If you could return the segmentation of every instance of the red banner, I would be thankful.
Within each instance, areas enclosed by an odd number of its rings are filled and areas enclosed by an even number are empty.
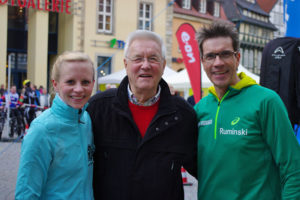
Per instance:
[[[183,58],[190,80],[192,88],[194,94],[194,98],[196,103],[201,99],[201,70],[200,57],[198,44],[195,37],[195,29],[189,24],[186,23],[181,25],[178,29],[176,33],[176,35]]]

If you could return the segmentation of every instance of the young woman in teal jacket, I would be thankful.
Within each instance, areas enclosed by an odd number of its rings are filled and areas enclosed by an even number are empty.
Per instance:
[[[20,162],[15,195],[15,199],[29,200],[40,199],[73,199],[80,199],[89,200],[94,199],[92,187],[93,160],[92,157],[94,148],[90,117],[86,111],[86,104],[92,92],[94,81],[94,70],[92,61],[86,54],[79,52],[66,52],[59,57],[53,67],[52,74],[52,81],[56,94],[52,106],[35,119],[31,125],[27,134],[24,139],[22,144]]]

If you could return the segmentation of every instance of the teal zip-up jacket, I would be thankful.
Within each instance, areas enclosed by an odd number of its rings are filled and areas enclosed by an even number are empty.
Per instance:
[[[239,74],[240,80],[235,86],[230,86],[227,92],[221,100],[218,99],[214,87],[209,88],[210,94],[204,98],[194,107],[197,114],[199,131],[198,144],[198,200],[254,200],[259,199],[268,200],[291,199],[300,199],[300,146],[296,139],[284,105],[279,96],[274,92],[261,86],[257,85],[255,81],[243,73]]]
[[[89,116],[85,109],[87,105],[81,110],[72,108],[64,103],[57,94],[52,104],[53,105],[32,122],[28,132],[24,139],[22,144],[20,162],[15,195],[15,199],[22,200],[33,200],[37,199],[42,200],[89,200],[93,199],[92,179],[93,173],[93,161],[92,156],[94,148],[91,121]]]

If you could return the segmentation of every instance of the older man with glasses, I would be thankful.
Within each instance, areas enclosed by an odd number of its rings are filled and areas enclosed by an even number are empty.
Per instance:
[[[166,64],[165,55],[165,48],[161,37],[154,32],[143,30],[139,30],[130,34],[126,43],[125,50],[124,63],[127,75],[122,81],[118,89],[111,89],[96,95],[91,99],[88,109],[92,120],[96,150],[94,156],[94,189],[95,199],[112,200],[184,200],[181,172],[182,165],[192,174],[196,174],[197,125],[196,114],[192,107],[181,97],[171,95],[168,84],[161,78]]]
[[[209,89],[210,94],[204,98],[194,107],[197,114],[199,132],[198,139],[198,200],[211,200],[220,199],[224,200],[283,199],[300,199],[300,147],[295,136],[284,105],[280,98],[275,92],[260,86],[252,79],[243,73],[237,74],[240,59],[238,34],[234,26],[225,22],[218,21],[207,27],[200,29],[197,37],[204,69],[214,86]]]

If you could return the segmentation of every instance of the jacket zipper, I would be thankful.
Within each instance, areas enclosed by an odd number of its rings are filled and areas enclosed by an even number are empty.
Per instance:
[[[222,102],[226,97],[230,91],[229,89],[225,94],[219,102],[219,100],[217,97],[218,101],[218,106],[215,118],[215,122],[214,133],[214,138],[216,141],[217,131],[217,125],[218,117],[220,106],[220,105]]]

